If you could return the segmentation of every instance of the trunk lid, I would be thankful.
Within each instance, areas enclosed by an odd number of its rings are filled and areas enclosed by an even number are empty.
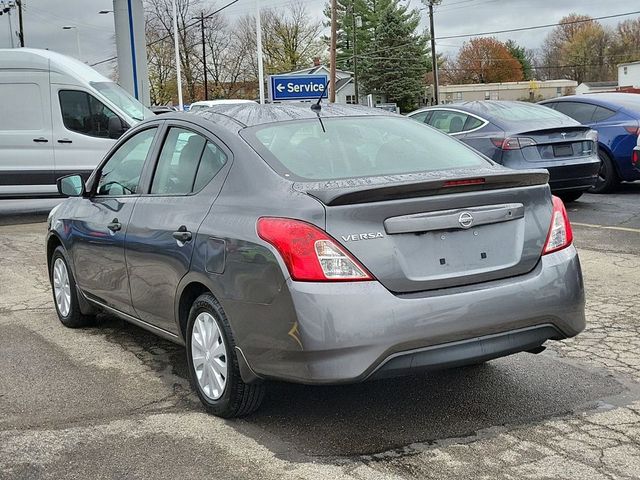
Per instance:
[[[397,294],[451,287],[487,281],[525,273],[533,269],[539,260],[548,231],[551,217],[551,202],[546,171],[510,171],[501,167],[385,177],[343,180],[326,183],[299,183],[294,187],[320,200],[326,208],[326,231],[348,250],[389,290]]]
[[[513,136],[531,138],[536,144],[522,148],[522,152],[525,160],[532,162],[545,162],[556,159],[560,161],[572,158],[588,156],[593,154],[595,150],[595,142],[587,136],[591,129],[584,126],[564,126],[558,127],[525,131]]]

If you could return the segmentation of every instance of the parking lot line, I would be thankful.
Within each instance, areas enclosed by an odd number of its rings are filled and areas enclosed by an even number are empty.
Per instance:
[[[612,226],[592,224],[573,222],[571,222],[571,225],[585,227],[602,229],[622,231],[640,233],[640,229],[638,228],[624,227]]]

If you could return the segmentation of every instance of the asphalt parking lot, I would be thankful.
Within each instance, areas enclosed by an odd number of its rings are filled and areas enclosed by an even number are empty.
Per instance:
[[[51,207],[38,200],[22,212],[18,203],[0,205],[0,479],[207,478],[272,479],[329,478],[591,479],[640,479],[640,184],[624,185],[618,193],[605,196],[586,195],[568,208],[584,270],[587,293],[587,330],[574,339],[553,343],[539,356],[525,353],[477,366],[413,377],[337,387],[311,387],[274,383],[260,411],[247,418],[227,421],[205,414],[189,386],[184,349],[114,318],[103,316],[95,327],[82,330],[66,330],[56,318],[46,272],[43,242],[45,230],[42,213]]]

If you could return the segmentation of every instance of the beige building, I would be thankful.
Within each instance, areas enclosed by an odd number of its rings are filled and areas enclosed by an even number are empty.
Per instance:
[[[577,86],[577,82],[570,80],[557,80],[537,81],[527,81],[498,83],[476,84],[440,85],[439,91],[440,103],[451,103],[463,101],[492,100],[522,100],[535,101],[573,94]],[[427,92],[427,99],[432,98],[430,86]]]

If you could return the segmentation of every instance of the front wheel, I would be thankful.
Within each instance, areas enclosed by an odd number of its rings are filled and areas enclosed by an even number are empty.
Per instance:
[[[240,374],[235,348],[235,342],[225,313],[213,295],[206,293],[196,299],[190,311],[187,328],[187,355],[191,382],[205,408],[212,414],[225,418],[237,417],[247,415],[259,408],[264,396],[264,384],[244,384]]]
[[[53,292],[55,306],[60,322],[67,327],[72,328],[76,328],[86,326],[92,322],[93,317],[82,314],[78,300],[78,293],[74,277],[66,259],[64,250],[60,245],[53,252],[50,262],[50,280]]]

